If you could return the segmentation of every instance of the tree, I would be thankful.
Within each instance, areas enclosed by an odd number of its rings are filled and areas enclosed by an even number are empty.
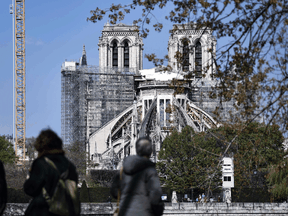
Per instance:
[[[287,97],[288,93],[288,74],[287,70],[288,52],[287,32],[288,18],[288,4],[287,0],[255,0],[251,1],[237,0],[210,1],[204,0],[185,0],[181,1],[169,0],[132,0],[131,4],[123,5],[113,5],[107,9],[101,9],[97,7],[95,10],[91,10],[91,16],[86,19],[95,23],[96,22],[103,19],[106,14],[109,14],[110,23],[113,24],[124,19],[126,14],[130,13],[131,10],[142,9],[142,17],[136,17],[133,23],[141,26],[140,33],[145,39],[149,34],[149,29],[148,25],[152,23],[154,30],[160,32],[163,27],[163,23],[159,23],[153,12],[166,8],[172,7],[171,11],[167,10],[162,10],[166,19],[172,23],[179,24],[196,23],[196,27],[203,30],[211,29],[218,41],[225,41],[226,44],[221,44],[217,51],[210,49],[206,51],[213,53],[213,64],[216,66],[214,76],[218,83],[216,87],[217,95],[225,101],[233,99],[236,101],[235,108],[241,108],[238,115],[233,119],[237,122],[246,119],[248,123],[257,116],[261,116],[265,118],[265,122],[269,125],[277,123],[282,131],[287,135],[288,123],[287,109],[288,109]],[[156,65],[162,65],[169,57],[158,58],[153,53],[145,56]],[[175,58],[178,59],[178,63],[183,63],[180,53],[176,53]],[[204,77],[207,69],[213,65],[209,65],[201,70]],[[190,71],[186,78],[193,76],[198,71]],[[178,26],[174,26],[172,32],[176,30]],[[157,12],[157,18],[162,13]],[[170,67],[164,67],[166,70]],[[196,46],[192,44],[189,46]]]
[[[206,189],[210,192],[220,187],[222,183],[221,176],[221,166],[218,166],[220,155],[223,150],[223,145],[218,142],[207,142],[208,140],[205,133],[201,133],[195,134],[191,127],[187,126],[181,132],[173,131],[172,134],[165,138],[158,156],[159,162],[157,163],[157,167],[161,182],[167,187],[178,192],[182,192],[186,189],[195,188],[199,188]]]
[[[86,166],[87,154],[85,150],[85,145],[83,145],[83,143],[77,141],[69,145],[65,146],[66,148],[65,150],[67,158],[76,166],[78,174],[79,174],[79,179],[83,179],[85,177],[86,173]]]
[[[5,136],[0,136],[0,160],[4,163],[6,175],[7,187],[10,188],[18,189],[22,189],[28,173],[29,165],[25,163],[22,165],[17,164],[16,160],[17,158],[14,151],[13,144],[9,142],[9,141],[5,139]],[[28,142],[28,151],[31,147],[31,143]]]
[[[27,166],[17,165],[16,161],[15,163],[5,164],[5,168],[7,185],[8,188],[19,189],[17,190],[23,189],[23,186],[29,172],[28,169],[30,168]]]
[[[288,159],[286,156],[285,159],[280,161],[278,164],[272,165],[270,167],[267,179],[270,187],[270,191],[275,199],[281,200],[285,200],[286,202],[288,195],[288,177],[287,179],[288,173]]]
[[[6,140],[4,136],[0,136],[0,159],[4,164],[6,163],[10,163],[10,164],[15,162],[16,158],[14,150],[12,143],[11,143],[7,140]]]
[[[267,187],[266,176],[269,166],[278,163],[282,160],[285,154],[283,144],[284,139],[278,125],[274,125],[268,126],[257,122],[253,122],[247,126],[243,122],[242,124],[230,125],[226,124],[219,128],[211,130],[209,133],[213,134],[212,140],[217,140],[226,146],[227,151],[222,152],[223,155],[233,156],[234,160],[234,173],[235,187],[240,188],[260,188]],[[237,137],[228,149],[230,142],[227,142],[235,137]]]
[[[235,186],[241,193],[241,188],[267,188],[266,174],[268,173],[269,166],[277,164],[282,160],[285,154],[283,147],[283,136],[277,125],[267,126],[253,121],[247,128],[245,124],[230,125],[226,124],[221,127],[212,129],[206,132],[198,133],[196,135],[190,127],[185,127],[181,132],[173,131],[172,134],[166,137],[159,153],[159,160],[161,161],[156,164],[163,183],[168,187],[179,192],[189,188],[201,188],[205,189],[209,192],[218,188],[222,185],[221,176],[222,160],[223,156],[233,157],[234,165],[234,176]],[[232,138],[237,137],[231,145],[227,140],[234,139]]]
[[[110,188],[111,187],[113,182],[113,177],[120,171],[116,170],[91,170],[90,172],[91,182],[93,186],[94,183],[94,186]]]

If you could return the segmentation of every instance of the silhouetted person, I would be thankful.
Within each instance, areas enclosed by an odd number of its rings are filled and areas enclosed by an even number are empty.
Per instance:
[[[5,172],[1,159],[0,162],[0,215],[2,215],[5,209],[7,201],[7,186],[5,176]]]
[[[111,200],[112,202],[112,199],[110,195],[107,200],[107,201],[110,205],[111,208],[113,208],[112,205]]]
[[[25,215],[38,216],[55,216],[55,214],[50,213],[48,205],[45,199],[43,198],[42,189],[44,186],[48,193],[51,198],[58,182],[59,176],[59,172],[62,173],[69,169],[69,173],[67,178],[77,182],[78,184],[78,177],[75,166],[64,156],[65,153],[62,148],[62,141],[55,132],[50,129],[46,129],[41,131],[35,142],[34,146],[38,152],[38,158],[34,160],[31,168],[30,175],[29,179],[26,180],[24,184],[24,190],[26,194],[33,197],[33,199],[26,210]],[[52,161],[57,167],[58,171],[49,164],[47,162],[44,157],[46,157]]]
[[[148,138],[139,138],[136,143],[136,149],[137,155],[133,155],[125,158],[123,164],[122,182],[120,179],[120,172],[115,176],[112,185],[111,189],[111,193],[114,198],[117,198],[119,188],[121,192],[120,209],[119,216],[142,216],[163,215],[164,205],[161,199],[162,191],[160,186],[160,182],[155,168],[155,164],[149,160],[150,156],[152,152],[152,144]]]
[[[110,203],[111,203],[112,199],[111,196],[108,196],[107,202]]]

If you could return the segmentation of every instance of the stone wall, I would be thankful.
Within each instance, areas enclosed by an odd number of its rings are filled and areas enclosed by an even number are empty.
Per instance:
[[[223,215],[227,216],[232,215],[242,216],[247,215],[257,215],[261,216],[272,215],[287,215],[288,211],[288,203],[233,203],[229,204],[223,203],[179,203],[171,205],[171,203],[166,203],[165,206],[164,216],[167,215],[182,216],[193,215],[202,216]],[[81,203],[81,215],[112,215],[116,207],[115,203],[111,204],[105,203]],[[18,215],[24,215],[24,212],[28,205],[29,204],[12,203],[8,203],[6,209],[3,216]]]

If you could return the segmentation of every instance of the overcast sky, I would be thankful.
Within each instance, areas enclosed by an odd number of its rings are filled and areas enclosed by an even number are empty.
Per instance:
[[[55,0],[47,1],[25,0],[26,30],[26,137],[36,137],[43,128],[49,127],[61,135],[61,64],[66,60],[77,60],[81,57],[83,44],[86,46],[87,59],[89,65],[98,65],[98,40],[104,25],[108,19],[106,16],[103,21],[97,23],[87,22],[86,19],[89,15],[91,10],[97,7],[102,8],[108,8],[112,3],[117,4],[119,3],[126,4],[132,0],[111,1],[113,0],[87,0],[83,1],[69,0]],[[4,0],[0,2],[0,62],[1,66],[0,89],[0,135],[13,133],[13,45],[12,16],[9,11],[10,0]],[[151,34],[148,38],[144,40],[144,54],[149,53],[155,53],[161,57],[167,54],[167,48],[171,24],[167,24],[161,33],[156,33],[151,30]],[[122,22],[128,24],[132,24],[132,20],[141,14],[140,10],[132,13]],[[164,21],[164,14],[171,10],[167,7],[166,9],[157,11],[155,14],[160,22]],[[153,64],[149,62],[144,58],[143,68],[152,68]]]

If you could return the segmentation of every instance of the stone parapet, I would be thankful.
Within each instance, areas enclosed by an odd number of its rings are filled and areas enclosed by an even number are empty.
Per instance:
[[[287,215],[288,211],[288,203],[233,203],[229,204],[223,203],[177,203],[172,205],[171,203],[165,203],[165,208],[164,215],[184,216],[191,215],[204,216],[221,215],[225,216],[234,215],[240,216],[249,215],[257,215],[261,216],[272,215]],[[81,215],[112,215],[116,208],[116,203],[109,204],[107,203],[81,203]],[[23,215],[28,205],[27,203],[8,203],[5,211],[3,216],[18,215]]]

